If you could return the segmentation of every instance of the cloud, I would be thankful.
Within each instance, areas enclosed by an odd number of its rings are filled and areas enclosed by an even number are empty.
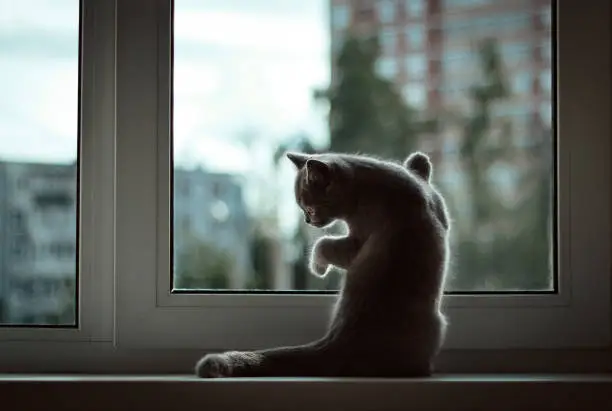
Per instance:
[[[312,89],[327,85],[329,77],[328,61],[327,0],[175,0],[175,68],[174,125],[177,160],[202,159],[218,168],[239,171],[240,164],[231,160],[240,157],[243,149],[235,143],[240,133],[250,129],[265,141],[273,142],[302,130],[307,130],[320,135],[325,133],[323,115],[313,108]],[[0,157],[14,157],[55,161],[73,158],[76,151],[78,55],[78,0],[0,0],[0,89],[4,90],[0,105]],[[223,161],[224,153],[233,153],[227,161]]]

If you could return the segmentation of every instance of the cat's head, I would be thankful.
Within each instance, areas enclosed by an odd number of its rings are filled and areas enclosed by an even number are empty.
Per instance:
[[[331,159],[324,156],[292,152],[287,152],[286,156],[295,165],[297,172],[295,183],[295,192],[296,202],[303,212],[305,222],[310,225],[321,228],[329,225],[341,217],[341,190],[338,190],[339,180],[339,170],[337,166]]]

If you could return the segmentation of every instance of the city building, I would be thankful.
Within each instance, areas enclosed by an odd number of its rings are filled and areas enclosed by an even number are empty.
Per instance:
[[[376,68],[379,74],[395,83],[409,104],[420,109],[437,112],[444,108],[465,104],[469,87],[480,79],[476,48],[478,42],[486,38],[495,38],[498,42],[514,99],[498,109],[496,114],[515,116],[522,122],[528,113],[538,112],[545,121],[550,123],[551,75],[551,0],[331,0],[331,57],[332,62],[348,33],[378,36],[381,47],[381,55]],[[335,67],[332,63],[332,79]]]
[[[0,162],[0,241],[3,245],[0,249],[0,298],[2,302],[2,323],[39,324],[73,324],[75,317],[77,258],[77,201],[76,166],[9,162]]]
[[[226,253],[232,264],[229,280],[229,288],[244,288],[249,284],[252,272],[249,241],[250,223],[245,204],[242,186],[236,175],[210,172],[203,169],[188,170],[175,168],[174,177],[174,268],[177,273],[180,269],[182,252],[194,244],[206,244],[213,249]]]
[[[491,177],[500,188],[500,193],[512,204],[520,194],[518,170],[534,166],[539,161],[528,151],[543,138],[550,137],[552,124],[552,81],[551,0],[330,0],[331,66],[333,82],[337,77],[334,61],[347,35],[377,36],[381,47],[381,54],[376,64],[377,73],[393,82],[408,104],[425,114],[444,120],[444,128],[435,134],[422,136],[420,143],[421,149],[429,154],[435,164],[437,181],[446,185],[456,198],[455,205],[469,208],[469,190],[465,190],[464,179],[458,157],[463,125],[453,123],[454,118],[464,118],[471,113],[470,87],[481,84],[483,78],[477,49],[483,39],[495,39],[503,65],[503,71],[509,96],[492,107],[491,142],[505,130],[518,154],[512,164],[499,164],[492,168]]]

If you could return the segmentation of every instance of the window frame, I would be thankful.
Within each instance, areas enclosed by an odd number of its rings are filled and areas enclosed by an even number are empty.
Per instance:
[[[319,337],[323,332],[334,297],[329,295],[172,294],[170,290],[169,261],[170,252],[171,76],[171,37],[172,9],[170,0],[159,0],[146,5],[124,4],[140,9],[139,22],[119,21],[119,33],[125,32],[131,47],[121,47],[117,58],[126,66],[118,71],[118,103],[131,107],[139,103],[137,116],[118,113],[118,180],[117,259],[118,299],[117,335],[119,347],[220,350],[218,349],[249,349],[276,345],[301,343]],[[608,220],[609,206],[608,141],[603,137],[610,131],[601,107],[610,105],[602,91],[586,96],[571,75],[582,68],[585,56],[602,63],[601,56],[571,46],[589,38],[581,28],[590,25],[579,10],[570,12],[571,3],[559,1],[559,11],[559,95],[566,99],[558,105],[560,123],[559,144],[559,278],[561,286],[558,295],[449,295],[445,304],[451,324],[445,349],[602,348],[610,343],[610,297]],[[594,209],[584,208],[585,184],[596,188],[588,190]],[[601,111],[585,110],[585,98],[597,103]],[[585,134],[580,126],[582,118],[590,118],[590,132]],[[572,96],[580,96],[583,105],[574,106],[568,101],[578,101]],[[589,78],[602,77],[604,72],[593,70]],[[133,164],[137,150],[140,164]],[[138,81],[127,72],[139,73]]]
[[[85,0],[85,25],[83,37],[81,168],[81,311],[82,327],[76,330],[0,328],[0,369],[4,372],[112,372],[147,373],[190,372],[196,359],[205,351],[223,349],[247,349],[308,341],[322,334],[333,296],[275,295],[272,300],[259,295],[169,295],[169,167],[169,117],[157,115],[169,111],[169,65],[160,51],[169,45],[169,0],[133,0],[129,2]],[[572,191],[560,189],[561,204],[571,202],[574,208],[561,207],[561,269],[565,280],[571,280],[572,289],[563,287],[559,296],[447,296],[445,305],[451,312],[449,339],[438,360],[439,372],[608,372],[610,348],[610,170],[609,113],[610,13],[599,5],[559,0],[559,69],[561,129],[575,139],[560,138],[561,164],[560,180],[570,182]],[[579,47],[575,44],[597,44],[599,48]]]
[[[78,255],[77,277],[77,325],[70,327],[44,326],[39,327],[9,326],[0,326],[0,352],[11,342],[70,342],[113,341],[113,311],[108,309],[113,305],[114,182],[114,29],[114,3],[101,0],[80,0],[79,53],[79,154],[79,176],[77,180],[80,209],[77,213],[78,223],[77,244]]]

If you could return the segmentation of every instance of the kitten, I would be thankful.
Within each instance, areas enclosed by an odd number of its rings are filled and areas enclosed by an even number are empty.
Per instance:
[[[325,227],[337,220],[345,220],[350,230],[346,236],[324,236],[314,244],[309,267],[317,275],[324,276],[332,265],[347,270],[326,334],[318,340],[301,346],[275,348],[250,352],[233,351],[203,356],[196,366],[196,374],[201,377],[272,377],[276,376],[331,377],[405,377],[428,376],[445,337],[446,321],[440,309],[447,266],[449,219],[444,200],[431,183],[432,166],[426,154],[418,152],[410,155],[402,165],[363,156],[332,153],[313,155],[286,153],[296,167],[295,197],[307,223],[316,227]]]

